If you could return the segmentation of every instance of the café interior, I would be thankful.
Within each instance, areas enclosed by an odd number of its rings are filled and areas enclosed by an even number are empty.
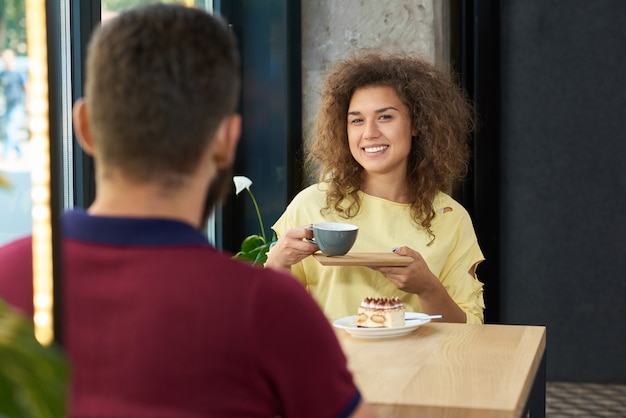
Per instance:
[[[418,53],[440,68],[449,69],[475,105],[475,130],[472,135],[472,160],[467,179],[452,193],[471,215],[486,260],[477,271],[485,287],[485,326],[475,334],[457,331],[470,341],[487,338],[495,344],[468,348],[468,361],[484,373],[486,391],[505,387],[501,405],[491,400],[478,415],[463,414],[462,400],[442,397],[442,409],[429,416],[547,416],[551,417],[626,416],[626,363],[623,359],[623,345],[626,341],[625,266],[625,218],[616,219],[625,202],[623,111],[626,97],[620,90],[626,58],[618,52],[626,39],[619,22],[626,19],[626,7],[618,0],[587,1],[583,0],[398,0],[383,2],[376,0],[184,0],[187,5],[206,9],[227,19],[240,42],[243,84],[240,107],[244,127],[235,162],[235,173],[252,178],[262,217],[271,226],[297,192],[307,184],[301,165],[304,138],[310,130],[322,77],[331,64],[363,48]],[[28,72],[30,108],[20,156],[1,156],[0,175],[10,187],[0,189],[0,245],[31,232],[39,247],[34,256],[35,282],[53,297],[60,285],[56,267],[59,257],[57,214],[72,207],[89,207],[95,193],[93,161],[77,146],[71,123],[71,104],[82,96],[85,52],[90,33],[98,24],[124,10],[150,1],[76,0],[49,1],[23,0],[25,38],[11,41]],[[235,253],[243,238],[258,231],[257,215],[250,201],[231,194],[209,219],[205,233],[218,249]],[[413,379],[382,370],[375,376],[358,368],[365,359],[349,354],[358,382],[374,386],[363,394],[387,416],[408,416],[410,400],[376,396],[376,381],[398,379],[438,401],[437,385],[454,384],[465,372],[449,368],[449,381],[413,383]],[[436,342],[438,331],[455,344],[451,331],[430,323],[384,349],[401,351],[413,346],[424,356],[434,355],[419,343]],[[58,307],[41,308],[48,319],[34,330],[41,344],[62,344]],[[364,342],[338,334],[346,353],[358,352]],[[442,368],[425,371],[420,363],[413,366],[431,379],[440,379]],[[441,415],[446,408],[461,415]],[[490,404],[502,415],[490,415]]]

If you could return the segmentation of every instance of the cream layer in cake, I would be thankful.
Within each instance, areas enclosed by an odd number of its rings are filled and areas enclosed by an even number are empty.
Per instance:
[[[358,309],[357,318],[357,326],[371,328],[376,328],[387,327],[387,328],[405,326],[405,307],[398,297],[392,298],[365,298],[361,303]]]

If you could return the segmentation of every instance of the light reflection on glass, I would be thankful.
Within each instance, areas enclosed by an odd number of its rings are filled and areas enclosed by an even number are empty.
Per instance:
[[[26,0],[26,20],[27,48],[29,60],[29,89],[28,102],[32,160],[31,176],[32,190],[32,219],[33,271],[33,292],[35,337],[42,345],[49,345],[54,341],[53,320],[53,290],[51,224],[50,213],[50,157],[48,111],[48,84],[45,0]]]

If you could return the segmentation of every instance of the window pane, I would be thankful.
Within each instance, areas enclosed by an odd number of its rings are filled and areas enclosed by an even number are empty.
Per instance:
[[[26,91],[28,84],[28,60],[27,55],[25,12],[24,0],[6,0],[4,11],[0,16],[0,27],[7,29],[0,32],[0,47],[2,51],[2,58],[0,62],[0,139],[1,137],[0,158],[0,245],[31,232],[32,226],[31,215],[30,148],[26,102]]]
[[[119,13],[130,8],[142,5],[157,3],[181,3],[180,0],[159,1],[157,0],[102,0],[102,20],[105,21],[105,20],[113,17]],[[216,223],[215,214],[212,214],[208,219],[205,232],[209,241],[215,244],[216,238]],[[181,2],[189,6],[194,6],[202,8],[211,12],[213,11],[213,0],[186,0]]]
[[[158,3],[182,3],[191,6],[197,6],[209,10],[211,10],[210,4],[213,2],[210,0],[186,0],[182,1],[178,0],[102,0],[102,21],[114,16],[120,12],[133,7],[149,4]]]

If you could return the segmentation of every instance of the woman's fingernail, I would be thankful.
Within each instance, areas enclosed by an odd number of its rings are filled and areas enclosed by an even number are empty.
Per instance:
[[[395,247],[393,249],[392,247],[392,252],[395,253],[399,251],[399,248]]]

